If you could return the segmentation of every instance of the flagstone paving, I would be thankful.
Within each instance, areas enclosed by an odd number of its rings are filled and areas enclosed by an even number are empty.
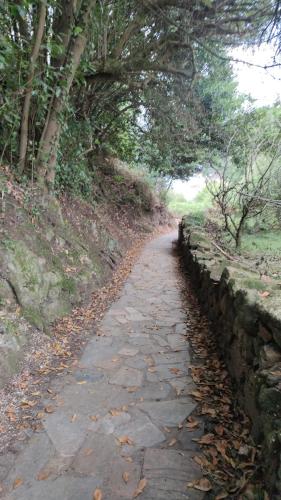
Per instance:
[[[187,488],[187,482],[202,476],[200,469],[192,459],[196,446],[192,439],[193,435],[181,425],[194,409],[195,405],[189,394],[193,387],[192,379],[188,376],[189,347],[185,337],[185,314],[176,277],[176,263],[172,251],[172,240],[176,238],[175,233],[160,237],[147,245],[124,287],[120,297],[107,312],[102,322],[99,336],[93,337],[86,347],[77,368],[59,380],[59,402],[53,413],[46,414],[43,431],[32,435],[28,442],[20,444],[16,454],[10,454],[0,460],[0,469],[5,490],[4,496],[5,500],[92,500],[96,488],[101,489],[103,500],[132,499],[141,478],[145,478],[148,482],[138,498],[145,500],[159,500],[202,499],[203,493]],[[46,400],[44,405],[53,404],[52,400]]]

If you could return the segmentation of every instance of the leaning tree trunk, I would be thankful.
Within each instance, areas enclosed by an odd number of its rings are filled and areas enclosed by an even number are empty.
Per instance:
[[[43,36],[45,26],[46,12],[46,5],[43,0],[40,5],[38,24],[37,31],[35,36],[34,45],[31,56],[25,96],[23,105],[21,123],[20,137],[19,156],[19,173],[22,174],[24,170],[26,162],[27,149],[28,141],[29,130],[28,129],[31,99],[32,94],[33,82],[36,64],[38,57]]]
[[[39,149],[36,162],[38,175],[38,181],[41,186],[49,192],[53,189],[55,174],[56,161],[61,129],[60,119],[66,105],[70,89],[82,56],[86,46],[87,38],[87,32],[91,16],[91,12],[95,6],[96,0],[83,0],[81,8],[82,13],[78,25],[81,30],[78,35],[72,35],[70,42],[70,47],[64,64],[64,68],[62,77],[58,83],[57,89],[60,89],[61,93],[55,93],[50,103],[48,115],[40,141]],[[63,81],[63,86],[58,86]]]

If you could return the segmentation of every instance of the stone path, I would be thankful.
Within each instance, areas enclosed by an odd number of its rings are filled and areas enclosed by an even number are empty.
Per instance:
[[[57,408],[44,418],[44,431],[34,434],[27,443],[21,444],[16,458],[10,453],[0,460],[0,468],[9,468],[3,483],[6,490],[4,498],[8,500],[92,500],[95,488],[102,490],[103,500],[132,499],[141,478],[146,478],[147,484],[139,498],[143,500],[160,500],[201,499],[203,493],[186,487],[188,481],[201,477],[200,469],[192,459],[196,448],[191,438],[195,436],[181,425],[195,408],[194,402],[188,395],[193,388],[191,379],[188,375],[189,352],[185,336],[185,315],[176,281],[175,259],[172,254],[172,240],[176,238],[176,233],[160,237],[147,245],[125,285],[120,298],[111,307],[104,318],[101,327],[102,335],[94,337],[87,345],[77,368],[70,374],[55,379],[51,388],[59,393]],[[54,402],[45,400],[45,406]]]

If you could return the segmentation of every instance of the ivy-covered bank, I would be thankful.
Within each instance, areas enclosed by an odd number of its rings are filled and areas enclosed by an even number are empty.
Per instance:
[[[169,219],[166,210],[143,179],[137,177],[113,158],[107,158],[98,168],[97,181],[89,185],[89,195],[87,200],[70,195],[42,200],[40,192],[30,190],[26,193],[7,171],[0,169],[0,187],[2,194],[0,204],[0,389],[10,376],[17,372],[20,362],[32,339],[32,332],[41,336],[49,334],[51,322],[69,313],[74,305],[79,305],[85,299],[89,298],[91,292],[104,285],[125,252],[141,233],[146,233]]]
[[[237,396],[252,422],[252,431],[255,441],[262,447],[264,477],[272,498],[280,498],[281,492],[281,319],[280,284],[273,279],[264,280],[255,272],[245,268],[236,261],[230,260],[214,246],[208,235],[199,228],[189,225],[188,218],[183,218],[179,228],[179,240],[183,253],[186,268],[194,284],[202,309],[210,320],[215,334],[222,349],[224,359],[237,387]]]

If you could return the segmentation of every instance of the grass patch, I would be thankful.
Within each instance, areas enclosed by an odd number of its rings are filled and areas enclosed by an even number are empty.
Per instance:
[[[181,194],[175,193],[172,191],[168,193],[168,209],[176,216],[181,217],[185,215],[190,216],[190,222],[193,222],[197,225],[203,225],[204,223],[206,212],[212,205],[212,197],[205,187],[199,194],[198,194],[194,200],[189,201]]]
[[[264,231],[253,234],[244,233],[242,237],[242,251],[245,252],[256,255],[263,254],[265,253],[272,256],[281,257],[281,231]]]

